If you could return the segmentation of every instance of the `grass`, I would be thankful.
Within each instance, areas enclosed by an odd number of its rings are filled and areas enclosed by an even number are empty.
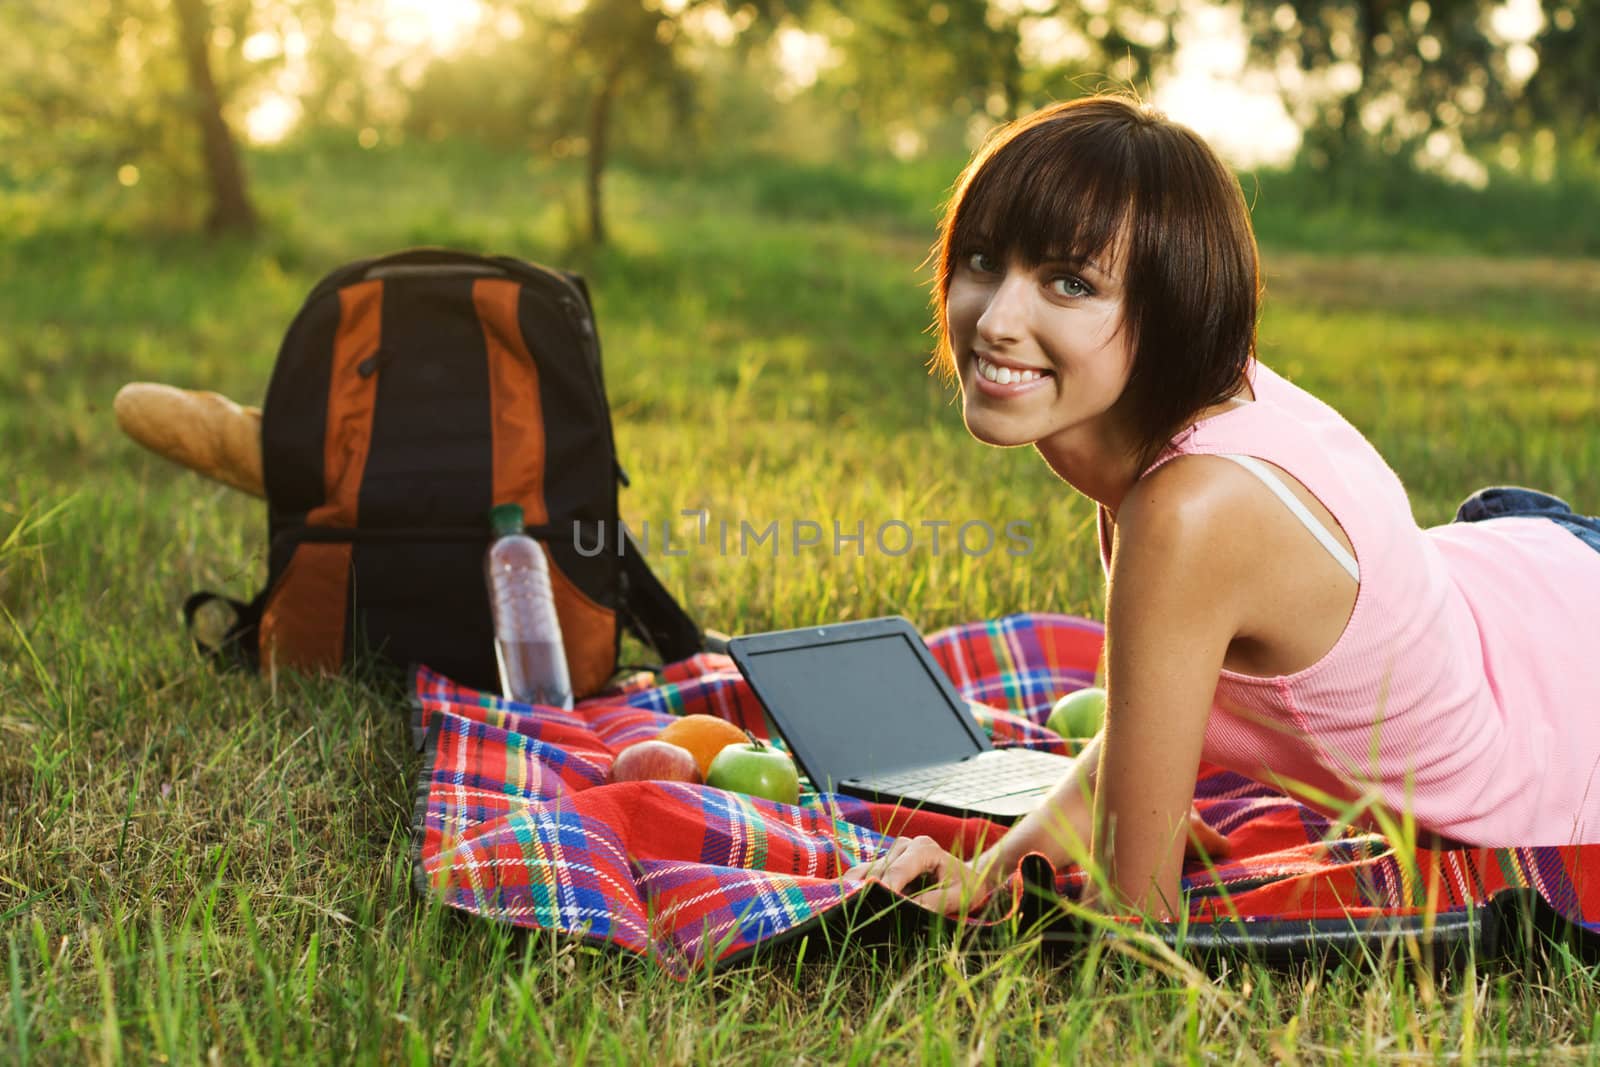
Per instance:
[[[1276,973],[1245,965],[1210,974],[1103,954],[1040,960],[1030,945],[916,941],[881,950],[812,946],[679,984],[627,959],[459,919],[414,897],[406,871],[413,758],[400,713],[382,693],[350,681],[220,678],[196,661],[179,629],[175,608],[192,588],[251,592],[264,575],[262,507],[140,454],[115,431],[108,404],[123,381],[155,378],[259,401],[282,330],[315,277],[341,260],[412,242],[478,246],[581,267],[594,283],[622,456],[636,483],[623,494],[624,516],[691,530],[686,507],[737,523],[1028,522],[1028,556],[909,553],[657,556],[656,568],[704,623],[735,631],[902,611],[924,628],[1030,608],[1096,615],[1102,607],[1091,514],[1025,450],[984,450],[967,439],[950,399],[925,373],[927,311],[920,267],[942,178],[927,172],[708,171],[693,179],[619,171],[611,185],[616,243],[599,254],[577,248],[572,176],[467,146],[361,154],[296,149],[255,159],[256,187],[273,229],[258,245],[217,244],[43,213],[0,241],[0,765],[0,1057],[10,1062],[523,1061],[907,1061],[1492,1061],[1599,1056],[1600,981],[1561,949],[1539,968],[1465,967],[1435,978],[1398,957],[1358,967]],[[1340,408],[1391,459],[1423,524],[1445,521],[1467,491],[1495,481],[1540,486],[1600,511],[1600,342],[1593,317],[1600,263],[1520,257],[1446,233],[1432,246],[1319,248],[1304,231],[1264,226],[1269,292],[1262,357]]]

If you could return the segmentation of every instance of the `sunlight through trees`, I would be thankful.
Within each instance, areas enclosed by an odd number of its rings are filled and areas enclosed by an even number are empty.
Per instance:
[[[293,137],[349,137],[366,146],[466,136],[552,160],[582,160],[583,231],[594,244],[607,239],[606,176],[615,159],[691,162],[753,152],[810,161],[961,156],[999,122],[1051,100],[1114,87],[1134,92],[1194,124],[1243,164],[1283,164],[1299,146],[1298,165],[1336,170],[1353,159],[1384,158],[1480,186],[1496,172],[1546,180],[1558,172],[1592,173],[1600,132],[1600,22],[1588,0],[1089,0],[556,0],[91,0],[81,5],[15,0],[0,50],[0,178],[19,190],[59,190],[141,204],[145,213],[218,231],[250,232],[256,217],[238,141],[266,144]]]

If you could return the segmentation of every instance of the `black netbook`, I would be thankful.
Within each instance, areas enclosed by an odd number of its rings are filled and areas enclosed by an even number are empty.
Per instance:
[[[820,789],[959,815],[1013,821],[1034,808],[1067,773],[1073,762],[1070,757],[1024,749],[995,749],[908,619],[897,616],[739,637],[730,640],[728,650],[795,758],[800,770]]]

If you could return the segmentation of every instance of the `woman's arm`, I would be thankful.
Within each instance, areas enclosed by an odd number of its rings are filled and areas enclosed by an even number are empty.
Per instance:
[[[1136,483],[1121,504],[1107,593],[1108,708],[1094,801],[1092,853],[1105,877],[1107,900],[1092,886],[1087,900],[1111,911],[1133,908],[1161,918],[1179,914],[1178,886],[1198,765],[1211,705],[1227,648],[1240,629],[1250,568],[1234,502],[1205,475],[1204,466],[1179,458]]]
[[[898,838],[885,853],[848,870],[841,877],[849,879],[875,878],[894,891],[902,892],[912,883],[925,879],[936,884],[912,898],[928,909],[951,915],[967,913],[1007,879],[1024,856],[1032,852],[1042,853],[1058,867],[1083,861],[1088,855],[1094,779],[1098,771],[1099,734],[1078,755],[1066,778],[1053,789],[1042,804],[1012,827],[1001,839],[974,860],[953,856],[930,837]]]
[[[1171,918],[1181,910],[1178,891],[1182,860],[1191,833],[1215,856],[1226,843],[1192,814],[1193,791],[1209,712],[1226,649],[1239,631],[1250,578],[1249,534],[1239,528],[1237,502],[1204,475],[1205,462],[1184,457],[1170,462],[1135,485],[1120,506],[1107,595],[1107,727],[1087,746],[1067,778],[1044,802],[969,866],[925,838],[897,842],[887,855],[848,872],[846,877],[876,876],[897,890],[926,875],[943,884],[917,898],[923,904],[944,911],[966,910],[974,898],[1002,883],[1025,854],[1039,851],[1058,865],[1091,854],[1105,880],[1106,893],[1092,885],[1084,901],[1112,911],[1141,910],[1157,918]]]
[[[1095,735],[1078,755],[1066,778],[1053,789],[1040,806],[1017,822],[1002,838],[978,857],[973,866],[991,888],[1008,877],[1024,856],[1035,852],[1044,854],[1057,868],[1069,863],[1081,863],[1089,856],[1091,843],[1093,799],[1104,732]]]

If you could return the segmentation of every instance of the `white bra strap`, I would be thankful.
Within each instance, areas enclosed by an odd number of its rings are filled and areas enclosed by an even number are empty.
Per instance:
[[[1357,562],[1338,540],[1319,522],[1271,469],[1253,457],[1234,454],[1219,454],[1234,461],[1255,475],[1274,492],[1327,550],[1352,578],[1359,582],[1359,570]]]

